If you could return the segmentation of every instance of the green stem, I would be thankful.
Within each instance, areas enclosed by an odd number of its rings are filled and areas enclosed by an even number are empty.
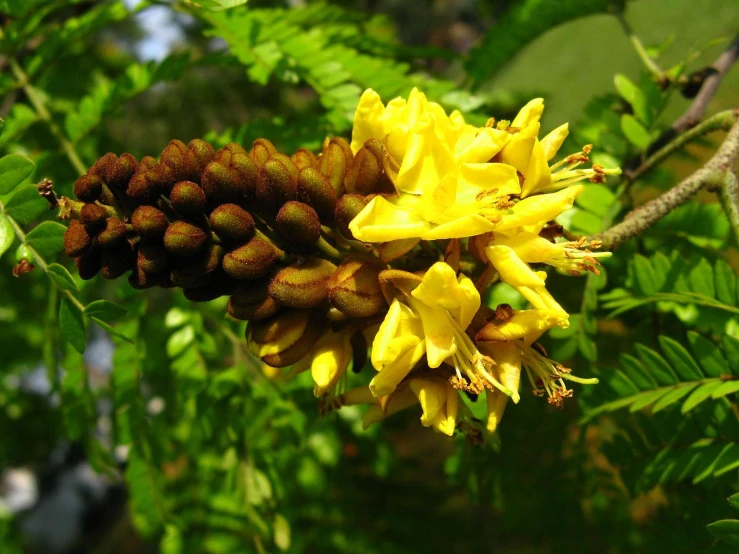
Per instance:
[[[725,175],[719,191],[721,202],[729,220],[737,244],[739,244],[739,182],[736,174],[732,171],[727,171]]]
[[[346,254],[341,252],[327,241],[323,236],[319,236],[319,239],[313,245],[325,255],[337,261],[341,261],[345,258]]]
[[[647,52],[641,41],[626,20],[622,11],[618,11],[615,15],[628,39],[631,43],[638,56],[650,74],[651,74],[660,81],[664,79],[664,73],[651,56]]]

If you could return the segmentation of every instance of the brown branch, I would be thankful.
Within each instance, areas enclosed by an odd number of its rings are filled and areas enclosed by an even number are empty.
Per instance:
[[[704,188],[715,191],[727,182],[727,173],[733,173],[734,167],[739,156],[739,123],[735,123],[716,154],[702,167],[668,191],[630,212],[622,222],[603,232],[591,238],[603,241],[604,248],[613,249],[636,235],[641,233],[672,210],[688,201],[700,190]]]

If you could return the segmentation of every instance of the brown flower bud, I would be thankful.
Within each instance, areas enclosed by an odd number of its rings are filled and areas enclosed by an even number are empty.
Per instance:
[[[151,156],[146,156],[140,161],[139,165],[138,172],[142,172],[151,171],[158,172],[159,168],[159,164],[155,158]]]
[[[87,174],[80,177],[75,181],[73,189],[74,195],[80,200],[84,202],[93,202],[99,199],[102,192],[102,180],[97,175],[91,174]]]
[[[65,253],[71,257],[78,257],[85,253],[90,247],[92,243],[92,238],[84,225],[77,220],[72,220],[64,235],[64,245]]]
[[[101,271],[102,276],[106,279],[115,279],[134,268],[134,254],[132,246],[127,242],[123,240],[117,247],[108,249],[102,251],[101,260],[102,264]]]
[[[136,173],[130,180],[126,191],[126,195],[137,204],[154,204],[160,197],[163,191],[159,176],[156,172],[149,170],[145,170],[147,171]]]
[[[156,207],[146,206],[140,206],[134,210],[131,220],[134,231],[140,236],[148,238],[159,238],[163,237],[169,224],[166,215]]]
[[[269,286],[269,295],[279,303],[290,308],[309,308],[317,306],[327,298],[329,280],[336,270],[336,265],[320,258],[308,258],[304,262],[286,267],[276,273]]]
[[[125,222],[115,217],[111,217],[106,219],[104,228],[97,234],[97,241],[100,246],[105,249],[115,247],[124,240],[127,231]]]
[[[142,290],[154,287],[155,286],[163,286],[168,279],[168,273],[151,274],[144,271],[137,267],[135,267],[129,276],[128,281],[131,287],[138,290]]]
[[[268,209],[274,212],[284,203],[297,198],[297,182],[282,162],[276,159],[269,159],[264,163],[259,171],[256,193],[258,200],[264,208]]]
[[[343,146],[334,139],[323,150],[320,162],[320,172],[328,178],[333,188],[339,196],[344,193],[344,181],[351,158],[349,158]]]
[[[314,244],[320,236],[321,226],[317,213],[311,206],[297,201],[289,201],[281,207],[276,217],[276,226],[283,237],[292,243],[307,246]]]
[[[268,140],[264,138],[258,138],[253,143],[252,148],[249,153],[249,156],[259,168],[277,151],[273,144]]]
[[[209,221],[212,231],[216,233],[220,239],[232,242],[247,242],[254,234],[255,225],[251,214],[236,204],[222,204],[214,209],[210,214]]]
[[[105,165],[101,170],[100,175],[109,186],[125,189],[129,181],[137,170],[138,163],[134,156],[128,153],[124,153],[119,157],[112,153],[108,153],[103,159],[107,158]]]
[[[284,367],[297,362],[308,353],[326,328],[325,318],[321,312],[314,310],[288,310],[279,313],[266,320],[249,323],[246,333],[249,350],[267,364],[274,367]]]
[[[260,320],[273,316],[280,308],[279,304],[268,294],[269,278],[264,280],[244,286],[235,291],[228,301],[227,310],[234,319],[254,321]]]
[[[257,178],[257,168],[253,161],[245,154],[226,151],[224,155],[217,156],[215,160],[207,165],[202,174],[201,183],[208,199],[213,204],[219,204],[228,202],[235,203],[243,203],[253,198],[255,193]]]
[[[167,229],[164,236],[164,246],[169,252],[178,256],[192,256],[200,252],[207,239],[207,234],[202,229],[191,223],[179,220],[170,224]]]
[[[346,193],[357,193],[365,195],[375,193],[389,193],[394,191],[392,183],[384,172],[382,157],[382,145],[377,139],[369,139],[357,153],[348,171],[344,182]]]
[[[209,284],[197,287],[183,289],[184,297],[193,302],[208,302],[230,294],[233,288],[233,282],[227,277],[221,274],[217,274]]]
[[[171,271],[171,281],[176,286],[184,288],[191,288],[200,287],[210,283],[219,268],[224,255],[225,251],[220,245],[214,244],[210,244],[204,252],[194,257],[180,262],[177,267]]]
[[[94,245],[91,248],[75,259],[75,264],[80,278],[84,280],[89,280],[95,277],[101,268],[101,250]]]
[[[338,309],[351,317],[358,318],[369,317],[378,313],[387,305],[383,296],[379,281],[379,275],[383,268],[377,264],[352,259],[348,259],[339,266],[329,284],[329,301]]]
[[[337,201],[337,195],[328,178],[315,169],[309,167],[301,170],[298,179],[297,192],[298,200],[307,204],[314,208],[321,221],[325,223],[330,223],[333,219]]]
[[[301,170],[308,167],[312,168],[316,168],[318,164],[317,163],[316,157],[311,151],[304,148],[299,148],[291,157],[291,159],[296,166]]]
[[[160,167],[159,176],[164,190],[167,191],[177,182],[186,180],[188,175],[188,169],[186,161],[188,150],[187,146],[180,140],[172,140],[162,152],[160,158]]]
[[[222,263],[224,271],[231,277],[238,280],[250,280],[257,279],[264,276],[271,268],[277,260],[277,253],[273,245],[269,242],[259,237],[254,237],[246,244],[226,254]]]
[[[290,157],[284,154],[278,152],[273,154],[270,159],[274,159],[281,162],[289,172],[294,181],[297,181],[298,175],[300,170]]]
[[[222,148],[218,151],[217,158],[224,161],[225,163],[229,163],[231,156],[238,154],[244,155],[248,155],[244,148],[240,145],[236,143],[232,142],[227,144]]]
[[[108,152],[97,160],[95,162],[88,170],[88,174],[92,175],[96,175],[106,182],[109,166],[117,161],[117,155],[111,152]]]
[[[170,261],[170,256],[166,249],[157,242],[145,241],[140,244],[138,249],[137,260],[137,267],[142,270],[150,274],[154,274],[162,272],[168,269]]]
[[[107,215],[106,210],[100,205],[93,203],[86,203],[80,210],[80,220],[91,232],[95,232],[101,229],[105,226],[105,222]]]
[[[201,139],[193,139],[188,144],[188,150],[185,156],[185,162],[187,167],[188,179],[195,182],[200,182],[202,172],[205,168],[215,157],[216,153],[212,145]]]
[[[367,203],[366,197],[357,194],[345,194],[339,198],[336,207],[334,216],[338,230],[347,238],[354,238],[348,226],[351,221],[363,210]]]
[[[174,185],[169,196],[172,206],[178,213],[185,215],[194,215],[203,213],[206,203],[206,199],[205,194],[199,185],[191,181],[180,181]]]

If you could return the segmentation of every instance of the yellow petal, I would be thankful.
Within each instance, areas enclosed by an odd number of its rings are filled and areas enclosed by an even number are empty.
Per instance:
[[[449,311],[455,318],[463,329],[467,327],[479,308],[481,303],[479,293],[470,279],[463,275],[457,276],[453,268],[444,262],[437,262],[426,271],[420,285],[415,288],[411,294],[427,306],[433,308],[441,308]]]
[[[445,386],[445,382],[431,379],[412,379],[410,382],[410,388],[416,396],[422,408],[423,412],[421,419],[421,423],[427,427],[432,425],[438,414],[442,412],[446,403],[447,395]]]
[[[544,280],[539,277],[526,263],[521,260],[513,249],[507,246],[501,245],[491,245],[485,248],[487,256],[498,272],[502,280],[515,288],[522,287],[528,287],[533,288],[544,287]]]
[[[456,219],[433,227],[420,237],[425,240],[465,238],[482,234],[491,231],[495,229],[495,224],[489,220],[477,214],[473,214]]]
[[[517,404],[520,399],[519,389],[521,372],[521,355],[515,342],[506,342],[504,343],[494,343],[489,345],[487,349],[493,356],[497,364],[495,367],[499,381],[512,392],[512,401]]]
[[[342,407],[343,406],[349,406],[359,404],[371,404],[376,402],[376,398],[372,394],[368,386],[362,386],[360,387],[356,387],[345,392],[340,397]]]
[[[514,310],[513,316],[505,322],[499,324],[489,323],[477,334],[477,341],[509,341],[526,337],[533,334],[541,335],[545,331],[553,327],[567,318],[567,314],[563,312],[549,309],[536,309],[532,310]]]
[[[535,98],[529,102],[522,108],[514,119],[511,124],[512,127],[522,129],[531,124],[539,121],[543,112],[544,106],[543,98]]]
[[[388,403],[384,411],[379,404],[373,404],[365,414],[363,421],[363,428],[366,429],[371,425],[417,403],[418,401],[414,393],[408,388],[404,389],[393,394]]]
[[[521,192],[520,184],[516,170],[513,166],[501,163],[467,163],[460,166],[460,172],[457,195],[457,201],[463,203],[475,201],[476,197],[480,192],[492,189],[497,189],[497,195],[515,195]]]
[[[400,323],[401,313],[403,306],[397,299],[394,299],[387,313],[376,334],[372,344],[371,355],[371,361],[374,368],[380,370],[389,358],[388,353],[390,342],[396,335],[397,330]]]
[[[568,124],[567,122],[552,131],[541,140],[541,144],[545,154],[546,160],[550,160],[554,157],[569,133]]]
[[[574,185],[554,193],[534,195],[519,202],[512,208],[513,213],[505,215],[502,221],[497,225],[496,230],[501,232],[523,226],[552,220],[573,206],[574,201],[583,189],[583,185]]]
[[[448,318],[450,317],[444,310],[437,308],[431,308],[427,306],[422,302],[412,302],[413,309],[420,315],[423,325],[425,337],[427,360],[429,367],[434,368],[439,367],[444,360],[457,352],[457,346],[454,339],[455,330]]]
[[[475,137],[460,151],[456,154],[455,159],[458,164],[470,162],[475,163],[480,163],[487,162],[500,151],[506,144],[510,138],[510,134],[504,131],[488,127],[484,127],[478,131]]]
[[[376,196],[365,207],[349,224],[349,228],[356,239],[366,242],[386,242],[394,240],[420,237],[430,228],[429,224],[409,210],[397,207],[389,202],[384,197]]]
[[[380,119],[385,109],[379,96],[373,89],[366,89],[361,97],[354,116],[351,146],[352,151],[355,153],[363,146],[365,141],[371,138],[382,140],[385,134],[382,123]]]
[[[487,430],[491,433],[495,432],[501,420],[509,397],[496,390],[487,390],[485,391],[487,406],[487,420],[486,424]]]
[[[506,146],[502,152],[501,160],[504,164],[508,164],[512,166],[519,172],[523,174],[528,167],[534,145],[537,140],[533,137],[514,137]]]
[[[395,183],[397,189],[410,194],[421,194],[426,187],[441,180],[444,176],[454,171],[454,161],[449,151],[440,141],[434,130],[434,121],[429,114],[425,114],[408,138],[407,148]]]
[[[527,169],[524,173],[524,181],[521,193],[521,199],[551,184],[551,175],[543,147],[539,141],[535,140]]]
[[[350,342],[351,334],[347,332],[337,333],[329,330],[317,343],[313,351],[313,358],[311,366],[311,374],[315,384],[314,393],[317,397],[322,395],[337,383],[346,371],[352,354],[352,348]]]
[[[437,415],[431,426],[438,431],[448,436],[452,436],[456,426],[456,420],[458,411],[459,399],[459,393],[447,383],[445,387],[447,392],[446,403],[443,410]]]
[[[426,350],[426,342],[415,338],[415,343],[411,345],[400,353],[394,360],[383,366],[377,375],[371,381],[369,387],[373,395],[378,397],[387,395],[393,392],[401,381],[403,380],[423,356]]]

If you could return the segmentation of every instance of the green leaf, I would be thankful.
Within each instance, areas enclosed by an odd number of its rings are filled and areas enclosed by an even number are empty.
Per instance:
[[[691,290],[695,292],[711,298],[715,298],[714,277],[713,268],[709,261],[705,258],[700,258],[697,264],[693,265],[689,273],[689,279]]]
[[[577,205],[602,218],[606,216],[615,199],[615,195],[610,189],[603,185],[599,184],[589,184],[578,197],[576,201]]]
[[[5,212],[10,215],[20,223],[24,225],[30,223],[48,208],[48,203],[40,196],[36,185],[32,184],[28,184],[16,189],[5,205]]]
[[[714,377],[718,377],[729,373],[728,364],[721,351],[716,345],[693,331],[689,331],[687,334],[691,347],[692,352],[707,375]]]
[[[712,392],[712,399],[717,399],[727,395],[735,393],[739,391],[739,380],[734,381],[725,381],[722,385]]]
[[[732,305],[736,304],[736,280],[732,267],[722,259],[718,259],[714,266],[714,274],[716,297],[719,301],[725,304]]]
[[[703,374],[695,361],[685,348],[673,339],[664,335],[660,335],[658,340],[661,348],[681,379],[686,381],[703,379]]]
[[[634,271],[634,278],[640,293],[645,296],[653,294],[659,290],[659,285],[654,270],[650,261],[644,255],[636,254],[633,258],[632,262]]]
[[[724,450],[721,456],[716,461],[714,469],[714,476],[718,477],[738,467],[739,467],[739,444],[732,443],[728,449]]]
[[[26,240],[27,244],[31,247],[43,258],[48,258],[54,256],[63,249],[63,237],[66,230],[65,226],[53,221],[47,221],[40,224],[29,232]]]
[[[630,114],[623,114],[621,117],[621,130],[628,141],[641,150],[645,149],[649,146],[650,140],[650,136],[648,132],[640,122],[635,117]]]
[[[732,545],[736,545],[739,546],[739,520],[720,520],[707,525],[707,531],[717,538]]]
[[[57,263],[53,263],[48,266],[48,274],[52,281],[62,290],[66,290],[78,292],[79,290],[72,276],[65,267]]]
[[[737,510],[739,510],[739,493],[736,493],[727,499],[731,507]]]
[[[631,381],[635,383],[639,389],[645,391],[654,389],[657,385],[653,378],[648,373],[646,369],[638,359],[626,354],[622,354],[620,357],[620,362],[623,367],[623,371],[627,374]]]
[[[112,302],[105,300],[96,300],[87,305],[85,309],[85,314],[91,317],[95,317],[105,321],[110,321],[118,319],[124,316],[127,312],[127,310],[121,306]]]
[[[688,412],[710,397],[712,393],[723,385],[724,383],[719,380],[715,380],[704,384],[695,389],[685,401],[682,406],[681,411],[684,414]]]
[[[674,389],[663,396],[656,402],[652,408],[652,413],[656,413],[670,406],[678,401],[691,392],[698,383],[686,383],[679,385]]]
[[[110,325],[104,321],[96,317],[92,316],[89,318],[97,325],[111,335],[127,342],[131,344],[135,344],[133,339],[120,332]]]
[[[670,385],[679,383],[678,378],[674,371],[659,353],[642,344],[638,343],[634,346],[639,357],[660,385]]]
[[[650,122],[649,112],[646,97],[642,90],[627,77],[619,73],[614,76],[614,84],[619,94],[632,108],[637,118],[643,123],[648,126]]]
[[[194,330],[192,325],[187,325],[172,334],[167,341],[166,348],[167,355],[171,358],[175,358],[185,350],[193,341],[195,337]]]
[[[731,373],[739,375],[739,339],[733,337],[727,334],[723,334],[721,341],[721,346],[725,354],[729,364],[729,368]]]
[[[15,237],[13,228],[9,220],[5,215],[0,213],[0,258],[8,250],[14,241]]]
[[[86,328],[81,314],[77,308],[65,297],[63,297],[60,304],[59,317],[59,327],[61,338],[70,344],[80,353],[84,353],[86,345]]]
[[[274,541],[276,546],[283,551],[288,551],[291,543],[291,532],[289,522],[280,513],[275,514],[273,527],[274,533]]]
[[[0,158],[0,195],[8,194],[21,184],[25,179],[29,177],[33,170],[34,164],[31,160],[23,156],[16,154],[10,154]]]

